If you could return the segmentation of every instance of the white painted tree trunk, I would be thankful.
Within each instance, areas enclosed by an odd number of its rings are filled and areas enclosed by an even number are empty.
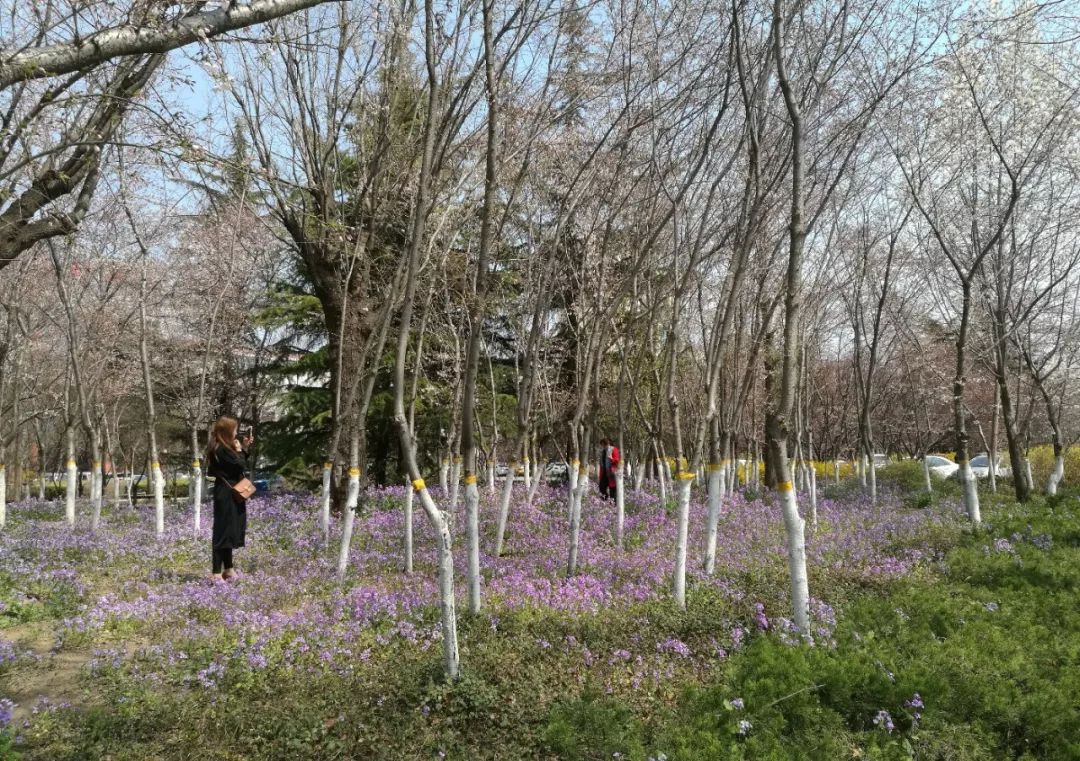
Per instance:
[[[78,476],[77,465],[74,459],[69,452],[69,457],[66,463],[66,483],[65,506],[65,514],[67,521],[70,526],[74,526],[76,517],[76,499],[78,487]]]
[[[578,467],[574,466],[572,470],[573,475],[567,497],[567,515],[568,521],[572,521],[574,516],[574,509],[578,491],[578,479],[579,481]]]
[[[0,529],[4,528],[6,524],[6,511],[7,507],[6,502],[6,472],[5,463],[0,462]]]
[[[38,501],[44,501],[46,496],[45,481],[44,473],[43,472],[39,475],[38,482]]]
[[[792,593],[792,600],[795,626],[805,637],[809,637],[810,628],[809,613],[809,596],[806,563],[805,536],[805,522],[799,514],[796,495],[789,481],[779,485],[781,505],[785,528]]]
[[[922,460],[924,481],[924,486],[927,493],[932,495],[933,491],[933,487],[930,469],[927,456],[924,456]]]
[[[707,527],[706,546],[704,568],[706,574],[711,575],[715,572],[715,566],[718,522],[725,485],[726,469],[722,464],[712,463],[708,467]]]
[[[455,457],[450,469],[450,498],[449,511],[452,515],[456,511],[460,494],[461,461],[461,457]]]
[[[664,474],[666,469],[666,465],[657,460],[657,475],[659,483],[661,505],[666,505],[667,501],[667,487]]]
[[[502,495],[501,495],[496,532],[494,552],[495,557],[500,557],[502,553],[510,502],[512,494],[513,480],[513,475],[515,467],[515,463],[511,462],[509,466],[507,474],[504,479]]]
[[[1047,483],[1046,492],[1049,495],[1057,495],[1058,486],[1064,475],[1064,455],[1059,455],[1055,457],[1055,462]]]
[[[569,484],[570,490],[572,491],[576,490],[578,480],[580,461],[575,459],[570,462],[568,466]]]
[[[541,484],[541,478],[537,476],[533,478],[531,487],[528,489],[527,498],[527,504],[532,505]]]
[[[331,495],[332,463],[326,461],[323,466],[321,489],[320,522],[320,526],[323,533],[324,544],[328,544],[329,540]]]
[[[876,468],[873,462],[871,462],[868,471],[869,488],[871,499],[871,504],[875,506],[877,505],[878,494],[877,489]]]
[[[91,520],[91,530],[96,531],[100,524],[103,491],[102,474],[102,464],[100,460],[95,460],[92,464],[92,468],[90,476]]]
[[[497,490],[496,485],[495,472],[496,464],[494,459],[487,464],[487,479],[490,496],[495,496]]]
[[[454,570],[450,530],[444,513],[438,510],[423,481],[419,479],[413,483],[417,489],[424,509],[436,532],[438,551],[440,596],[444,662],[447,676],[452,680],[457,678],[460,667],[456,622],[456,612],[453,576]]]
[[[623,468],[619,467],[616,471],[615,475],[616,489],[616,516],[615,539],[616,547],[619,551],[623,550],[625,519],[625,479]]]
[[[569,510],[570,514],[569,529],[570,536],[567,569],[567,576],[573,576],[577,571],[579,552],[580,528],[583,501],[589,485],[589,475],[587,466],[581,465],[579,472],[577,487],[570,492],[570,501]]]
[[[201,512],[203,493],[203,473],[200,459],[194,459],[192,463],[192,494],[193,526],[195,533],[201,532]]]
[[[816,470],[812,465],[809,469],[809,491],[811,503],[811,524],[815,529],[818,525],[818,506],[817,487]]]
[[[686,605],[686,573],[688,542],[689,506],[691,494],[691,487],[694,479],[693,472],[681,472],[676,475],[677,483],[677,541],[673,589],[675,599],[678,606],[685,609]]]
[[[351,467],[348,472],[346,503],[344,507],[343,526],[339,550],[337,573],[339,580],[343,580],[347,570],[351,542],[355,521],[355,515],[359,497],[360,479],[360,472],[358,467]]]
[[[449,460],[443,458],[440,462],[439,478],[440,476],[440,485],[444,495],[448,494],[449,488],[449,477],[450,465]]]
[[[840,464],[839,460],[833,460],[834,484],[840,484]]]
[[[413,571],[413,516],[414,492],[407,478],[406,480],[406,497],[404,511],[404,572],[410,575]]]
[[[477,614],[481,608],[480,577],[480,547],[479,524],[479,492],[476,475],[467,475],[465,482],[465,503],[467,526],[468,555],[467,574],[468,599],[470,613]]]
[[[634,488],[635,492],[641,492],[646,467],[644,465],[639,463],[639,465],[635,468],[634,479]]]
[[[865,491],[867,487],[867,477],[865,457],[864,455],[860,455],[858,459],[859,479],[861,488]]]
[[[151,464],[152,479],[154,494],[155,520],[155,525],[156,535],[161,536],[164,532],[165,517],[164,498],[164,477],[159,462],[155,461]]]
[[[1034,483],[1032,473],[1032,469],[1030,459],[1025,458],[1024,465],[1026,472],[1027,477],[1027,481],[1029,485]]]
[[[977,487],[977,482],[972,472],[968,461],[964,461],[960,463],[960,468],[959,472],[963,493],[962,499],[965,510],[971,522],[978,526],[981,522],[981,517],[978,492]]]
[[[567,567],[567,575],[571,576],[576,573],[578,558],[578,551],[580,512],[578,508],[578,488],[570,489],[569,496],[568,512],[569,516],[569,545]]]
[[[530,459],[526,457],[524,460],[523,470],[524,478],[524,483],[526,490],[530,490],[532,483],[531,464]]]

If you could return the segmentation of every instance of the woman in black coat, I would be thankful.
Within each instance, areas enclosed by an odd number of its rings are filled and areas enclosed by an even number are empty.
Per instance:
[[[215,422],[207,449],[208,475],[215,478],[213,493],[214,513],[212,533],[212,579],[229,579],[236,575],[233,563],[233,550],[244,546],[247,520],[246,501],[235,494],[232,487],[246,477],[248,450],[253,440],[249,435],[242,442],[237,438],[238,422],[234,418],[223,416]]]

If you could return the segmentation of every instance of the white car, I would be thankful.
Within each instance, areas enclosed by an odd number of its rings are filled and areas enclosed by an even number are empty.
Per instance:
[[[988,456],[984,453],[976,456],[970,462],[970,469],[975,478],[981,479],[988,478],[990,470],[990,461]],[[1011,475],[1011,468],[1001,464],[1001,459],[999,458],[995,466],[995,477],[1007,477]]]
[[[960,468],[955,462],[951,461],[944,457],[936,455],[928,455],[925,459],[929,470],[932,475],[938,478],[947,478],[955,473]]]

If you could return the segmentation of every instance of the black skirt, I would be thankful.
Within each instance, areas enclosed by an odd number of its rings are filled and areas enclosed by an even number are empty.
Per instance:
[[[245,538],[247,521],[246,504],[237,497],[230,486],[218,479],[215,484],[213,492],[214,516],[212,534],[212,545],[214,549],[220,549],[239,548],[245,546]]]
[[[211,458],[209,474],[215,478],[213,493],[214,515],[212,534],[212,545],[214,549],[234,549],[244,546],[247,522],[246,502],[236,495],[230,484],[236,484],[246,476],[247,457],[245,452],[238,452],[219,446]]]

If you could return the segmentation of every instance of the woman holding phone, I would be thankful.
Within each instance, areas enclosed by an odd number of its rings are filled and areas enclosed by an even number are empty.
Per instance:
[[[246,501],[237,494],[234,487],[246,479],[247,455],[254,438],[247,431],[242,440],[238,434],[238,420],[228,416],[221,416],[214,424],[208,444],[206,454],[209,475],[215,478],[213,493],[214,513],[212,533],[212,580],[227,580],[237,575],[233,563],[233,550],[244,546],[247,520],[246,511]]]

